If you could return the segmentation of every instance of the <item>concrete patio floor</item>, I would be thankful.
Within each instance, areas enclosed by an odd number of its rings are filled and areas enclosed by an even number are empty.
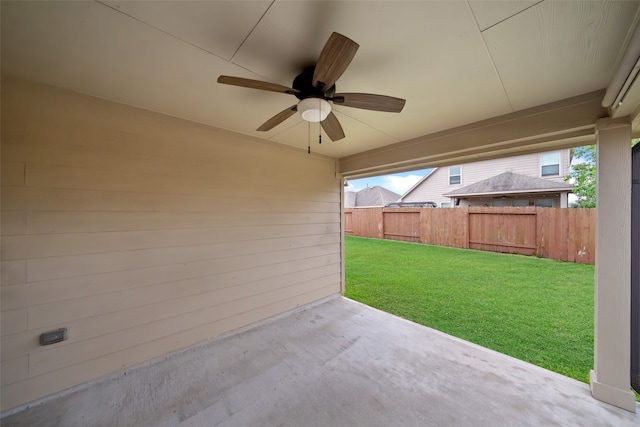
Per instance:
[[[375,426],[640,426],[640,416],[597,401],[591,397],[588,385],[402,319],[341,297],[337,297],[168,357],[71,391],[3,418],[2,426]]]

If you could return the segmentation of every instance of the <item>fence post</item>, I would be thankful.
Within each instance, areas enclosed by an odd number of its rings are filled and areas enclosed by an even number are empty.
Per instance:
[[[465,244],[465,249],[468,249],[470,246],[470,221],[469,223],[470,218],[469,215],[470,211],[470,207],[466,206],[468,207],[463,208],[465,209],[465,223],[464,232],[466,236],[464,240]]]
[[[542,221],[540,208],[536,207],[535,206],[536,220],[536,255],[539,259],[543,257],[543,240]]]

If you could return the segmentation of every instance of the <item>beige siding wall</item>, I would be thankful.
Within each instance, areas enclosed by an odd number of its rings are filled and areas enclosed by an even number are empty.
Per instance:
[[[541,154],[532,154],[461,164],[461,183],[457,185],[449,185],[449,167],[443,167],[436,170],[407,196],[401,200],[405,202],[433,201],[439,204],[452,202],[450,198],[442,195],[444,194],[505,172],[509,172],[564,183],[563,177],[568,174],[570,163],[570,155],[568,149],[559,150],[560,154],[560,176],[542,177],[540,160]]]
[[[569,149],[558,150],[560,154],[560,176],[546,177],[541,176],[541,167],[540,160],[541,154],[531,154],[477,162],[470,163],[463,165],[462,186],[469,185],[505,172],[511,172],[532,177],[546,179],[558,182],[564,182],[563,177],[568,174],[569,164]]]
[[[449,186],[449,182],[448,167],[441,167],[433,171],[429,177],[418,186],[407,196],[401,199],[404,202],[416,202],[431,201],[437,203],[440,208],[442,203],[451,203],[451,198],[442,195],[461,186]]]
[[[7,409],[84,382],[132,366],[341,291],[340,178],[336,178],[334,160],[139,109],[5,77],[2,84],[2,267],[1,307],[2,409]],[[37,343],[41,332],[67,326],[70,339],[44,348]]]

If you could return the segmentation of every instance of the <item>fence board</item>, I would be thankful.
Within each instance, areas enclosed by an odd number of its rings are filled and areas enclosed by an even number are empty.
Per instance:
[[[543,258],[548,258],[548,242],[546,237],[548,233],[546,229],[547,224],[543,215],[536,215],[536,235],[537,249],[536,256]]]
[[[483,208],[469,208],[469,248],[488,251],[531,255],[535,254],[537,248],[536,241],[536,215],[535,208]]]
[[[358,236],[373,238],[384,238],[382,208],[358,208],[354,209],[345,209],[345,216],[349,216],[349,228],[348,232]],[[345,224],[345,232],[347,232],[347,224]]]
[[[353,213],[351,210],[345,209],[344,212],[344,233],[347,235],[354,235],[353,226],[353,221],[352,217]]]
[[[548,248],[549,258],[554,259],[558,259],[559,255],[558,247],[560,242],[557,238],[558,232],[558,226],[557,222],[556,209],[546,212],[541,212],[542,215],[547,214],[548,216],[547,222],[548,226],[547,230],[548,232],[547,237],[549,244]]]
[[[576,221],[576,217],[578,214],[578,209],[570,209],[566,216],[568,216],[567,227],[568,228],[567,233],[566,239],[567,243],[566,260],[570,262],[576,262],[576,247],[575,243],[577,235],[575,227]]]
[[[388,208],[383,210],[383,224],[384,238],[389,239],[416,242],[420,242],[420,214],[421,208]]]
[[[595,225],[596,209],[577,209],[582,212],[579,213],[580,222],[576,221],[576,262],[584,263],[595,264]]]
[[[567,209],[559,211],[560,215],[562,219],[560,225],[560,241],[562,242],[560,255],[561,259],[566,260],[570,259],[568,254],[569,248],[569,220],[570,214]]]
[[[467,208],[371,208],[345,209],[345,234],[352,234],[360,236],[418,242],[436,245],[529,255],[566,261],[595,264],[595,209],[572,209],[521,207],[471,207]]]
[[[420,242],[433,245],[463,248],[468,248],[467,215],[467,210],[456,208],[421,208],[420,225]]]

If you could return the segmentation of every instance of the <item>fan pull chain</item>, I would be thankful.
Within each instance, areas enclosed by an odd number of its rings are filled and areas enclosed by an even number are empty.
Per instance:
[[[310,147],[310,122],[308,122],[308,154],[312,153],[311,152]]]
[[[321,100],[322,99],[318,98],[318,104],[319,102],[318,109],[319,119],[318,123],[319,129],[319,144],[323,143],[322,142],[322,134],[321,136],[322,130],[321,123],[322,113],[321,104],[322,106]]]

